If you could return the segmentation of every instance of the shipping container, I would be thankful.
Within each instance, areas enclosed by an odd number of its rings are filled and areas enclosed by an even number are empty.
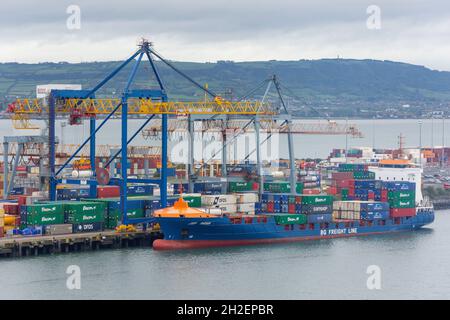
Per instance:
[[[234,194],[227,194],[225,195],[203,195],[201,196],[201,200],[202,206],[214,206],[224,204],[236,204],[237,202],[237,196]]]
[[[393,208],[415,208],[415,201],[411,199],[391,199],[393,200],[389,200],[390,207]]]
[[[256,193],[237,193],[235,194],[236,198],[236,202],[239,203],[243,203],[258,202],[259,200],[259,195]]]
[[[118,186],[98,186],[97,189],[97,197],[100,198],[108,198],[119,197],[120,195],[120,187]]]
[[[228,185],[229,192],[235,192],[250,191],[254,190],[254,186],[253,182],[229,182]]]
[[[331,214],[333,210],[333,209],[332,205],[319,205],[303,204],[302,207],[302,213],[305,214]]]
[[[64,205],[64,208],[66,216],[66,222],[76,224],[86,223],[99,222],[103,222],[106,215],[106,207],[105,203],[99,202],[74,202],[72,203],[68,203]]]
[[[391,208],[390,211],[390,215],[392,218],[407,217],[411,217],[416,215],[416,208]]]
[[[285,215],[276,215],[275,218],[276,223],[280,225],[303,224],[307,223],[307,219],[306,215],[302,214],[289,214]]]
[[[182,196],[183,200],[187,202],[190,207],[195,207],[197,208],[202,206],[202,195],[198,193],[196,194],[182,194]]]
[[[46,235],[55,235],[70,234],[73,232],[73,228],[72,224],[57,224],[53,225],[48,225],[43,229],[43,233]]]
[[[329,213],[325,214],[313,214],[307,215],[307,222],[310,223],[321,223],[330,222],[333,220],[332,215],[332,213]]]
[[[303,195],[302,198],[302,204],[321,205],[332,205],[333,201],[333,197],[329,195]]]
[[[72,231],[73,233],[92,232],[96,232],[103,231],[104,224],[101,222],[91,222],[93,223],[74,224],[72,226]]]
[[[388,219],[390,214],[389,209],[388,210],[378,211],[361,211],[360,214],[360,219],[363,220],[384,220]]]

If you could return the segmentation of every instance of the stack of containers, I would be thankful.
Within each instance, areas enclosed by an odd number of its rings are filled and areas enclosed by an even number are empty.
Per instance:
[[[302,195],[302,203],[301,212],[307,216],[308,223],[315,223],[328,222],[332,221],[333,201],[333,197],[329,195]]]
[[[301,214],[301,196],[296,196],[287,194],[267,193],[263,193],[261,200],[261,212],[274,213],[278,213]]]
[[[410,217],[416,215],[415,190],[416,188],[415,183],[409,182],[383,182],[383,186],[387,191],[387,195],[388,201],[390,205],[390,216],[394,218],[405,217]]]
[[[220,213],[229,214],[235,214],[237,211],[237,198],[235,194],[225,194],[221,195],[201,195],[201,205],[202,205],[201,209],[206,212],[213,214],[215,213],[219,213],[218,209],[220,208]]]
[[[105,219],[106,211],[106,207],[105,203],[99,202],[72,201],[70,202],[64,203],[65,219],[67,223],[72,225],[72,232],[78,232],[99,231],[103,230],[103,224]]]
[[[256,205],[254,204],[258,203],[259,199],[259,198],[258,194],[254,193],[239,193],[235,194],[236,198],[237,208],[237,212],[244,214],[250,215],[254,215],[256,212]]]
[[[306,189],[313,189],[320,188],[321,184],[321,181],[320,172],[316,170],[300,170],[298,177],[298,180],[303,184],[303,188]],[[303,192],[298,192],[301,193]]]
[[[4,228],[5,224],[4,223],[4,212],[3,208],[0,208],[0,237],[3,237],[5,233]]]
[[[100,199],[88,199],[94,202],[104,202],[104,227],[107,229],[113,229],[120,225],[122,220],[122,215],[120,205],[120,199],[116,198],[104,198]],[[141,218],[145,217],[146,211],[145,212],[146,205],[148,201],[143,199],[130,199],[130,197],[127,201],[127,218],[131,219],[136,218]]]
[[[368,221],[383,219],[387,219],[389,216],[389,204],[385,202],[359,201],[335,201],[333,204],[333,219],[340,220],[370,220]]]
[[[22,205],[20,208],[20,213],[21,229],[37,226],[42,226],[58,224],[65,224],[65,218],[63,204],[59,202],[54,202],[52,203],[47,203],[28,205]]]

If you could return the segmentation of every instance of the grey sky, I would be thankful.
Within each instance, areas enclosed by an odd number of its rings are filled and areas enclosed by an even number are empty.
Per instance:
[[[285,60],[314,59],[330,57],[387,59],[424,65],[436,69],[450,71],[450,2],[433,0],[424,1],[410,0],[327,0],[271,0],[208,0],[127,0],[94,1],[82,0],[54,0],[46,1],[14,0],[1,1],[0,20],[0,61],[38,62],[43,61],[98,61],[123,59],[133,51],[139,38],[143,36],[154,42],[156,50],[169,59],[186,61],[247,60]],[[66,26],[67,15],[66,10],[71,3],[81,8],[81,30],[69,30]],[[369,30],[366,26],[367,15],[366,10],[369,5],[378,5],[381,10],[381,30]]]

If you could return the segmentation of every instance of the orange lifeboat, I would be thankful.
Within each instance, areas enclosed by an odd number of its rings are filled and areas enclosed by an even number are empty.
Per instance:
[[[212,215],[198,209],[189,207],[187,202],[180,198],[175,203],[172,207],[156,210],[153,214],[154,217],[177,218],[217,218],[217,215]]]

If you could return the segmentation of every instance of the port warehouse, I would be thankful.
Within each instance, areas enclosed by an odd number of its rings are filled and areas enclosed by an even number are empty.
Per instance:
[[[351,220],[362,223],[392,219],[404,219],[415,215],[417,186],[415,181],[385,181],[376,176],[376,171],[363,164],[341,164],[331,169],[327,187],[323,188],[321,173],[315,167],[311,170],[299,168],[293,156],[292,136],[288,133],[289,159],[283,163],[282,177],[263,176],[259,146],[261,142],[256,144],[257,164],[250,163],[227,166],[226,152],[222,152],[222,161],[219,172],[215,172],[221,179],[204,179],[214,181],[197,181],[190,179],[185,183],[176,182],[177,170],[168,160],[168,121],[180,112],[192,122],[210,120],[211,116],[224,120],[230,117],[247,120],[254,125],[256,138],[259,139],[259,125],[261,120],[275,117],[289,127],[291,120],[286,108],[282,114],[262,102],[234,103],[225,101],[187,76],[153,51],[148,42],[143,42],[139,50],[91,90],[54,89],[49,92],[47,111],[41,106],[29,102],[19,101],[12,110],[25,123],[29,115],[48,119],[48,177],[44,186],[49,188],[13,187],[6,181],[17,175],[27,175],[33,172],[32,166],[26,168],[26,172],[15,163],[9,174],[8,150],[4,150],[4,200],[0,205],[0,234],[14,242],[25,237],[35,238],[71,234],[116,231],[125,238],[140,232],[153,238],[158,227],[153,225],[152,214],[155,210],[170,206],[181,196],[192,207],[199,208],[210,214],[244,214],[243,224],[266,214],[276,215],[280,224],[295,222],[308,228],[323,228],[334,221]],[[161,80],[153,62],[153,54],[212,97],[212,102],[198,104],[170,104]],[[57,163],[56,150],[55,120],[59,112],[70,117],[70,123],[76,125],[85,117],[90,121],[90,135],[63,164]],[[161,120],[161,155],[151,160],[129,159],[128,146],[137,134],[156,117]],[[102,127],[120,108],[121,146],[108,160],[96,157],[96,134]],[[95,92],[127,64],[135,62],[121,99],[102,101],[95,98]],[[131,82],[143,58],[147,57],[159,87],[158,89],[131,90]],[[88,170],[77,171],[77,175],[63,176],[64,169],[72,163],[77,155],[87,145],[89,149]],[[144,121],[139,130],[128,137],[128,114],[142,117]],[[192,155],[187,170],[182,174],[193,178],[196,173]],[[155,169],[154,176],[148,178],[148,168]],[[111,171],[104,170],[113,162],[116,168]],[[271,82],[281,92],[275,78]],[[124,225],[135,225],[131,228],[119,228]]]

